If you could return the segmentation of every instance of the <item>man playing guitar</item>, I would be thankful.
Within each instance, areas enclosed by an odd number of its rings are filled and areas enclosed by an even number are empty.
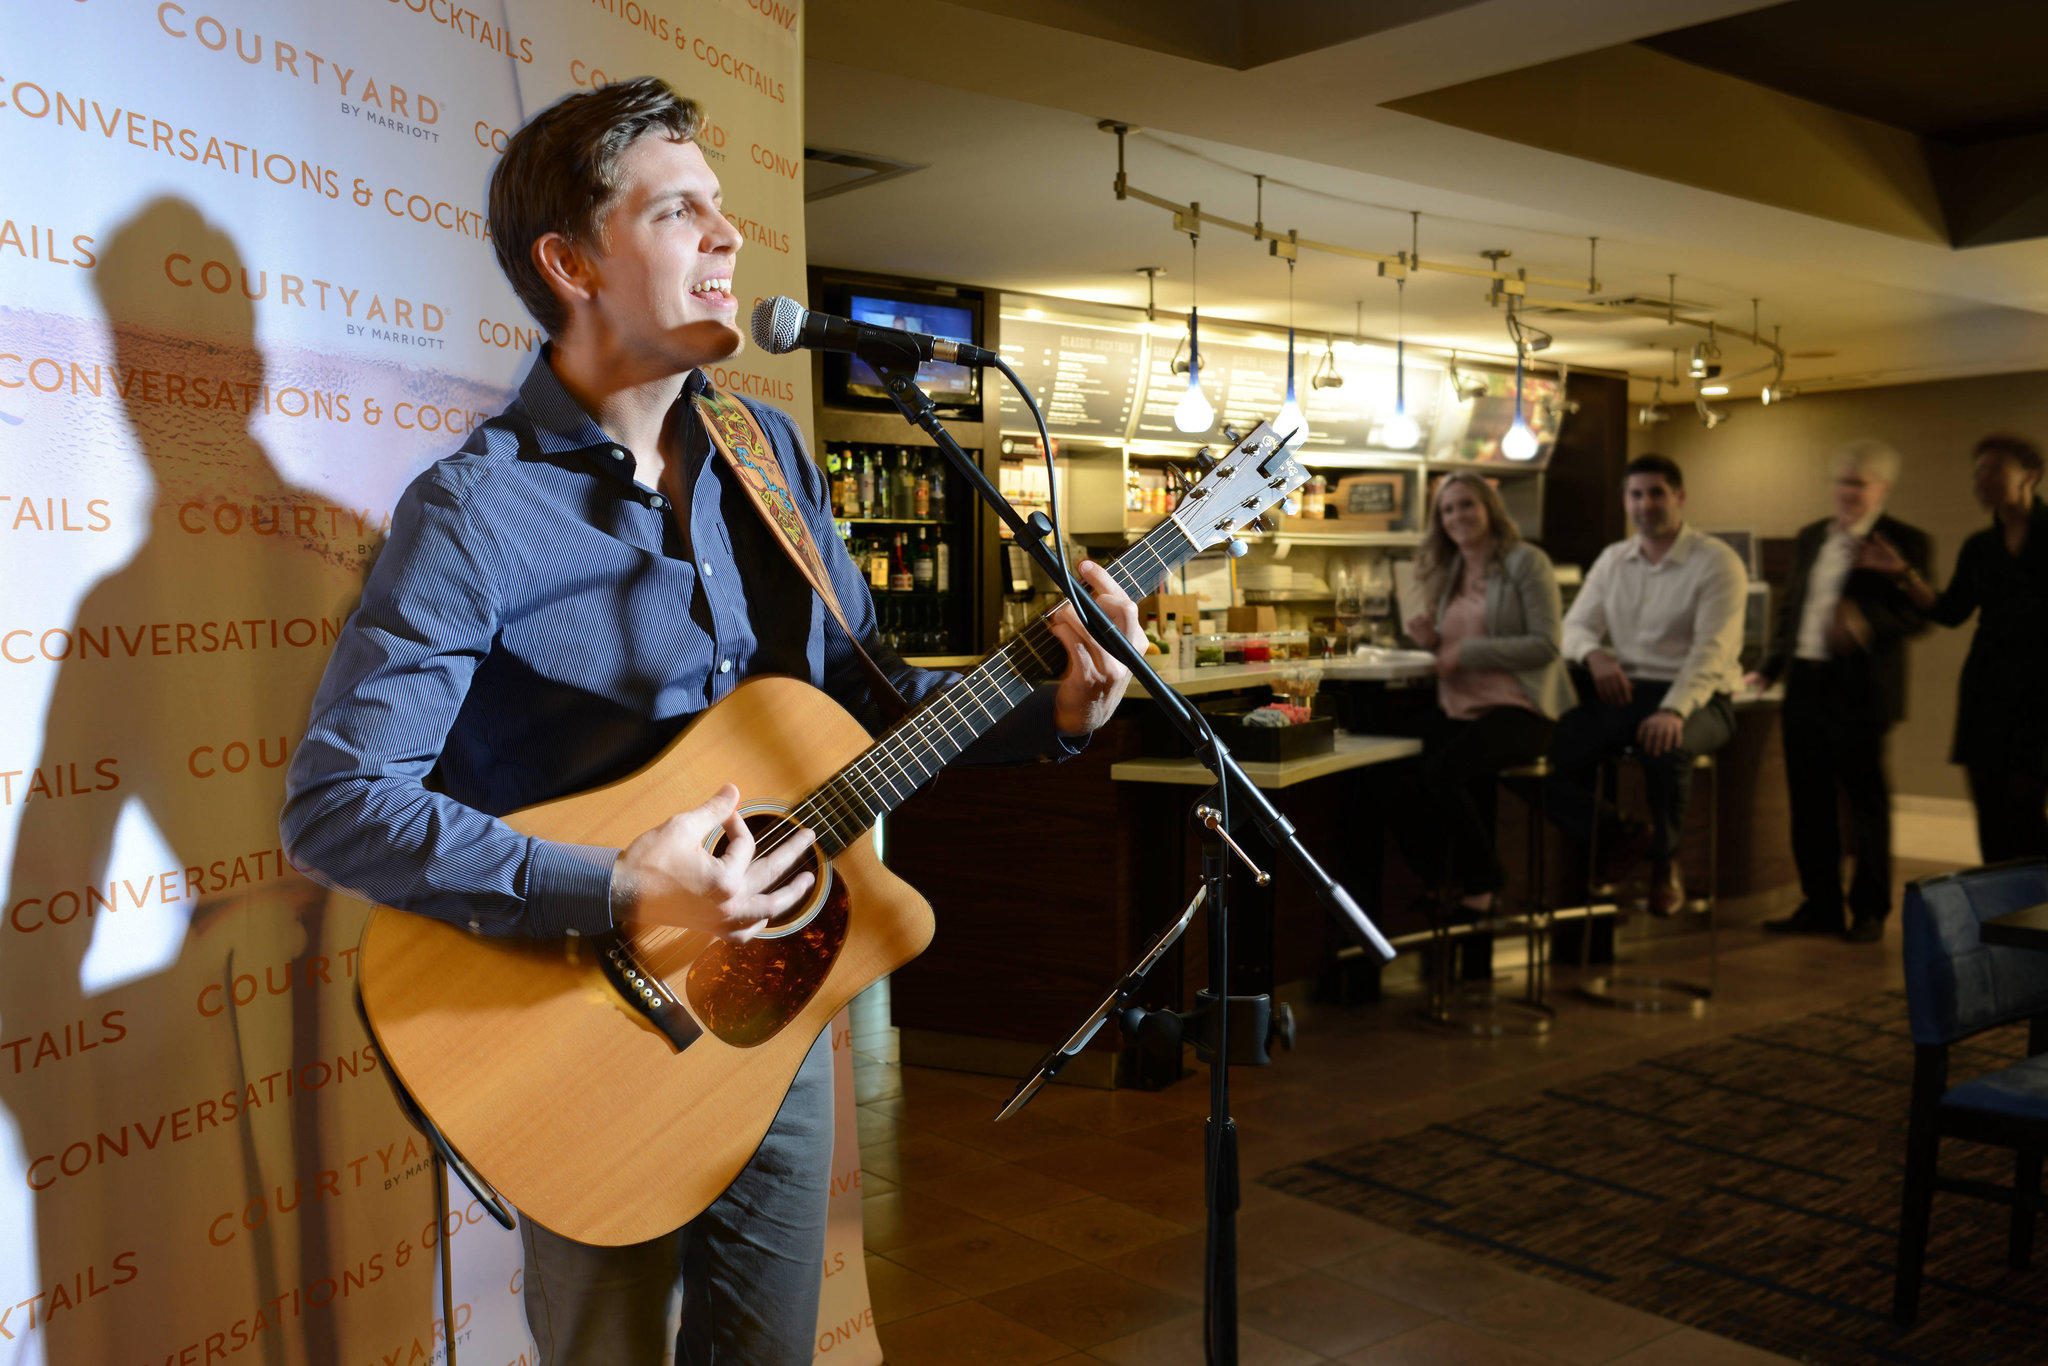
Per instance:
[[[721,214],[719,185],[696,143],[699,106],[646,77],[570,95],[514,135],[491,180],[488,219],[501,268],[549,338],[507,410],[411,483],[394,510],[391,534],[329,664],[289,775],[282,833],[294,862],[353,895],[490,935],[562,939],[652,922],[743,943],[809,894],[808,835],[757,852],[732,784],[617,848],[525,837],[500,816],[631,774],[750,675],[789,674],[823,689],[876,731],[883,717],[863,661],[713,444],[693,399],[709,390],[702,368],[741,349],[732,278],[741,236]],[[577,1243],[523,1219],[526,1311],[543,1363],[660,1362],[671,1291],[683,1289],[677,1363],[794,1366],[812,1360],[832,1149],[830,1050],[817,1039],[752,1162],[703,1214],[663,1238],[616,1248]],[[966,761],[1014,762],[1075,752],[1123,698],[1129,675],[1063,610],[1050,624],[1068,654],[1064,673],[984,734]],[[952,677],[910,668],[880,645],[866,583],[836,535],[822,476],[787,415],[748,401],[852,629],[912,705]],[[1078,576],[1120,629],[1141,644],[1135,605],[1102,568],[1084,562]]]

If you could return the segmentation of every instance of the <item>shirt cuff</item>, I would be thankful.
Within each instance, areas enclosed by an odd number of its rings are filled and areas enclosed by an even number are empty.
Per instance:
[[[1055,717],[1057,700],[1057,684],[1040,686],[1018,709],[1035,713],[1034,722],[1051,738],[1042,753],[1043,758],[1056,762],[1062,762],[1085,751],[1092,738],[1092,733],[1070,736],[1063,734],[1058,728]]]
[[[527,867],[527,932],[538,938],[602,934],[614,928],[610,905],[612,872],[619,854],[614,848],[534,840]]]

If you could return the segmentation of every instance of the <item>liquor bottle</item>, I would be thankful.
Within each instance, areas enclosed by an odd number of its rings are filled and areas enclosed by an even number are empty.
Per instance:
[[[934,591],[935,563],[930,537],[930,528],[920,530],[916,543],[912,562],[913,584],[917,591],[928,593]]]
[[[865,566],[871,589],[886,590],[889,586],[888,560],[884,540],[877,538],[867,543]]]
[[[941,537],[937,543],[934,555],[934,592],[945,593],[950,591],[950,561],[951,555],[949,543]]]
[[[898,531],[894,540],[888,583],[889,590],[900,592],[913,590],[915,583],[906,548],[906,534]]]
[[[913,453],[905,448],[897,451],[893,516],[900,519],[909,519],[915,516],[915,492],[916,476],[913,463]]]
[[[854,462],[854,447],[848,446],[842,452],[838,491],[844,517],[851,518],[859,515],[858,485]]]
[[[864,450],[858,453],[857,496],[860,518],[870,518],[874,516],[875,487],[874,470],[869,454]]]
[[[943,457],[935,457],[933,461],[930,485],[930,516],[935,520],[943,522],[947,516],[946,484],[947,480],[947,466]]]
[[[931,507],[931,482],[929,456],[922,456],[917,461],[916,479],[913,491],[913,515],[919,518],[928,518],[932,516]]]

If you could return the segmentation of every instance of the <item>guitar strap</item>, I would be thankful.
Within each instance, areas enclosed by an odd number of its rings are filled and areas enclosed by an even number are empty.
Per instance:
[[[754,507],[777,536],[777,540],[845,633],[885,715],[891,723],[909,712],[909,705],[851,628],[835,592],[816,539],[783,481],[774,448],[749,409],[737,399],[708,389],[692,401],[714,445],[747,492]]]

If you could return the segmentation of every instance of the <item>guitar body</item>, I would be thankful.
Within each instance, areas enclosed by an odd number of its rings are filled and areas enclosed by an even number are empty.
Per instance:
[[[566,1237],[603,1246],[640,1242],[676,1230],[716,1199],[751,1159],[813,1042],[850,998],[925,949],[935,928],[928,904],[877,860],[870,840],[857,838],[836,855],[808,902],[809,920],[786,934],[733,947],[697,933],[638,926],[620,936],[702,1032],[679,1048],[603,969],[602,941],[483,937],[423,916],[376,907],[363,934],[360,991],[373,1036],[388,1066],[461,1156],[526,1218]],[[744,808],[794,807],[872,744],[863,727],[826,695],[798,680],[766,676],[742,683],[643,769],[612,784],[526,809],[506,819],[522,833],[565,842],[620,847],[677,813],[703,804],[726,781],[738,785]]]

